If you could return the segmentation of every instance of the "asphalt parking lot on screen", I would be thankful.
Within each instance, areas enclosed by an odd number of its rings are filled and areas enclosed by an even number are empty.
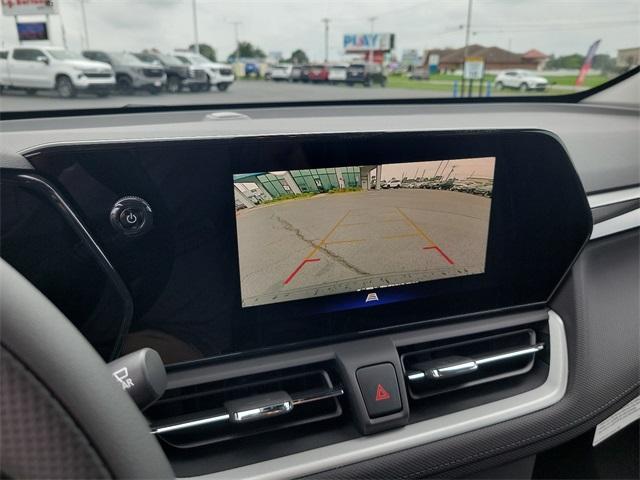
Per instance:
[[[126,106],[166,106],[189,105],[228,104],[277,102],[313,101],[383,99],[450,97],[452,92],[445,91],[415,90],[398,88],[366,87],[357,85],[352,87],[339,85],[307,84],[283,82],[270,82],[262,80],[245,80],[235,82],[227,91],[221,92],[214,89],[208,92],[184,92],[172,94],[166,93],[152,95],[146,92],[139,92],[133,95],[119,95],[115,94],[105,98],[98,98],[92,95],[81,94],[76,98],[64,99],[58,97],[54,91],[41,91],[34,95],[29,95],[21,91],[6,91],[0,98],[0,110],[5,111],[19,111],[61,109],[116,108]]]
[[[419,189],[399,189],[326,194],[274,203],[238,211],[237,219],[242,297],[244,306],[258,305],[445,278],[484,272],[491,199],[466,193]]]

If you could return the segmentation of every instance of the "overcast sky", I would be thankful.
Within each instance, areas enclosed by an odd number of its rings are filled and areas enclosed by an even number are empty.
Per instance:
[[[376,17],[374,31],[396,33],[396,52],[399,57],[403,49],[463,47],[467,0],[370,0],[366,1],[330,0],[273,1],[269,0],[197,0],[198,22],[201,43],[211,44],[223,59],[235,49],[233,22],[239,22],[239,39],[254,43],[266,52],[277,51],[287,56],[296,48],[303,48],[312,59],[322,60],[324,56],[324,39],[322,18],[330,18],[330,59],[339,60],[342,56],[342,36],[346,33],[364,33],[370,30],[369,17]],[[508,48],[519,53],[534,48],[549,54],[585,53],[593,40],[602,39],[600,52],[615,55],[617,49],[640,46],[640,1],[633,0],[474,0],[473,6],[471,43]],[[154,47],[167,51],[188,46],[194,39],[191,0],[86,0],[86,12],[91,47],[115,50],[137,50]],[[82,24],[79,5],[81,0],[60,0],[60,9],[66,32],[69,48],[79,50],[82,45]],[[12,17],[2,17],[1,38],[5,46],[17,44],[16,30]],[[51,36],[54,44],[62,44],[59,17],[52,17]]]

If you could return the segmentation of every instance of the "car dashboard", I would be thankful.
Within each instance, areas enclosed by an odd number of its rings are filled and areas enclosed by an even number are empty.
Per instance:
[[[75,325],[107,362],[146,346],[159,352],[168,370],[168,391],[144,413],[178,477],[229,478],[416,478],[442,474],[460,476],[526,458],[586,432],[632,398],[638,391],[638,250],[640,218],[638,111],[618,105],[514,104],[287,107],[100,116],[93,121],[77,117],[9,121],[3,126],[1,227],[2,257],[40,289]]]

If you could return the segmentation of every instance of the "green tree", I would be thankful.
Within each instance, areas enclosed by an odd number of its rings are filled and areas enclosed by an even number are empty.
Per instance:
[[[309,59],[304,51],[300,49],[296,49],[296,50],[292,52],[291,56],[287,61],[291,63],[298,64],[302,64],[309,63]]]
[[[257,58],[262,59],[267,57],[263,50],[253,45],[249,42],[242,42],[242,41],[238,43],[237,50],[238,57],[243,58]]]
[[[213,62],[217,62],[216,52],[214,48],[207,44],[199,43],[199,50],[200,54]],[[189,50],[195,51],[195,44],[189,45]]]

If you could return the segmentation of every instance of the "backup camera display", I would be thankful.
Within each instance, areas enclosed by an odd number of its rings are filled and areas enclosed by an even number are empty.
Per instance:
[[[362,291],[364,303],[379,302],[388,287],[484,273],[492,197],[495,157],[475,158],[283,171],[257,172],[234,175],[234,185],[242,306],[247,307]]]

